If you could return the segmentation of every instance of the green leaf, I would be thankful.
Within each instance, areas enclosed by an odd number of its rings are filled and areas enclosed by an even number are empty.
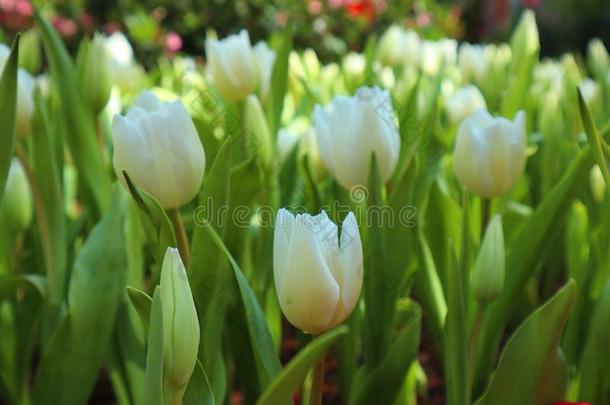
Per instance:
[[[466,405],[468,401],[467,396],[468,385],[467,352],[468,352],[466,327],[467,323],[463,283],[463,279],[453,246],[450,242],[448,246],[450,261],[447,271],[448,283],[447,289],[448,309],[445,324],[445,351],[445,372],[447,396],[447,405]]]
[[[153,296],[149,322],[150,326],[147,337],[147,347],[145,380],[144,399],[144,404],[149,405],[164,405],[163,398],[163,317],[160,289],[159,285],[155,289]]]
[[[283,109],[284,99],[287,91],[288,75],[289,55],[292,49],[292,29],[287,29],[281,37],[279,46],[276,52],[276,58],[274,63],[271,77],[270,92],[270,100],[271,108],[268,108],[268,120],[270,124],[270,129],[273,137],[275,138],[281,125],[281,118]]]
[[[19,35],[14,42],[9,56],[2,70],[0,80],[0,100],[2,100],[2,108],[0,108],[0,121],[2,124],[0,130],[0,143],[2,147],[0,151],[0,201],[4,192],[5,185],[9,170],[13,153],[15,141],[16,121],[17,85],[17,77],[19,53]]]
[[[299,352],[286,366],[266,389],[257,402],[257,405],[290,403],[294,393],[302,384],[310,369],[322,360],[326,353],[337,340],[347,334],[349,330],[348,326],[343,325],[316,338]]]
[[[250,340],[256,364],[259,381],[263,390],[272,382],[274,378],[281,370],[281,366],[262,310],[253,292],[239,266],[225,246],[220,237],[212,226],[205,227],[213,240],[230,262],[232,268],[237,282],[245,312],[245,316]]]
[[[580,365],[580,377],[579,400],[588,402],[592,404],[604,404],[610,396],[610,370],[608,367],[607,354],[610,343],[610,283],[607,283],[600,296],[600,298],[595,307],[589,328],[587,341],[584,347],[584,351],[582,361]]]
[[[147,294],[145,292],[129,286],[127,286],[127,293],[130,301],[137,312],[142,324],[145,337],[148,335],[149,323],[150,316],[152,304],[152,298]]]
[[[9,275],[0,277],[0,302],[12,296],[21,288],[34,291],[41,297],[45,297],[47,287],[46,279],[40,275],[32,274],[25,274],[23,275]]]
[[[40,28],[43,43],[49,62],[51,74],[60,98],[61,117],[65,117],[66,139],[79,175],[82,176],[89,192],[93,197],[97,211],[103,214],[109,205],[111,193],[111,178],[104,165],[98,145],[95,129],[95,119],[88,110],[78,88],[75,67],[60,36],[42,16],[38,9],[35,9],[35,18]]]
[[[545,379],[554,372],[548,365],[557,366],[557,350],[564,326],[569,316],[576,297],[576,283],[572,279],[546,303],[539,308],[516,330],[507,343],[499,360],[498,366],[484,395],[477,401],[477,405],[511,404],[536,405],[544,405],[540,396]]]
[[[593,164],[590,147],[586,147],[569,167],[564,175],[531,215],[528,220],[515,236],[514,241],[507,253],[506,266],[506,277],[503,292],[487,309],[481,333],[480,345],[477,359],[477,379],[479,385],[485,381],[494,359],[504,328],[524,289],[540,260],[540,253],[549,239],[562,223],[561,218],[568,212],[572,201],[579,189],[587,182],[590,170]]]
[[[208,372],[216,403],[224,403],[227,385],[227,376],[223,350],[224,339],[223,335],[226,319],[226,312],[229,301],[226,296],[233,291],[233,279],[230,271],[224,271],[227,264],[221,251],[205,229],[207,222],[217,227],[220,237],[224,236],[229,213],[222,208],[229,206],[229,192],[231,185],[231,167],[232,145],[231,136],[227,138],[217,153],[215,159],[206,175],[199,197],[199,206],[195,214],[195,224],[191,247],[191,260],[188,273],[191,286],[200,318],[201,338],[199,356]]]
[[[98,373],[106,356],[124,286],[125,270],[126,262],[122,229],[124,216],[121,207],[118,190],[114,191],[112,199],[112,206],[92,231],[79,252],[75,262],[70,281],[67,314],[43,351],[42,359],[35,378],[33,396],[36,403],[85,404],[97,380]]]
[[[201,363],[202,362],[197,361],[195,368],[190,380],[183,399],[183,405],[214,405],[216,402],[207,376]]]
[[[610,191],[610,170],[605,158],[602,146],[603,141],[591,115],[591,113],[585,101],[579,88],[577,89],[578,97],[578,101],[581,119],[594,157],[601,170],[602,174],[607,186],[607,190]]]
[[[140,216],[145,232],[153,246],[153,250],[155,255],[155,261],[160,267],[165,253],[168,247],[173,247],[177,246],[174,231],[166,212],[155,198],[146,192],[137,188],[133,183],[127,173],[123,171],[124,177],[128,186],[129,191],[139,208]]]
[[[416,358],[420,342],[421,322],[421,308],[415,304],[410,304],[403,310],[399,312],[401,325],[386,354],[377,367],[367,372],[365,380],[354,386],[354,392],[349,402],[352,405],[381,404],[392,404],[402,387],[411,364]]]

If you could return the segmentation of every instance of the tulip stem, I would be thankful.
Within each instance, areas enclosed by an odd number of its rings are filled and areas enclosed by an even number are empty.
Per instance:
[[[485,231],[489,222],[491,210],[491,199],[485,198],[481,198],[481,237],[480,235],[481,241],[483,238],[484,233],[485,235]]]
[[[172,222],[176,238],[177,246],[179,252],[184,265],[187,270],[189,265],[190,260],[189,243],[188,239],[178,208],[173,208],[168,210],[169,215]]]
[[[322,403],[324,383],[325,367],[324,362],[325,358],[323,356],[316,365],[314,369],[313,375],[313,379],[311,389],[310,401],[310,405],[321,405]]]
[[[470,397],[472,393],[472,386],[474,379],[474,375],[476,367],[475,363],[476,361],[476,349],[479,339],[482,324],[484,316],[484,308],[482,304],[477,304],[476,309],[476,313],[471,332],[468,344],[468,362],[467,366],[468,372],[468,382],[467,391],[470,403]]]

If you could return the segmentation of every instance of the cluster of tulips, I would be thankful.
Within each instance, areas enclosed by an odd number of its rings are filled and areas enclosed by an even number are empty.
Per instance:
[[[0,44],[0,191],[0,399],[15,404],[83,404],[110,396],[120,405],[253,403],[274,405],[290,403],[413,404],[434,400],[453,405],[542,405],[582,401],[597,405],[610,404],[610,372],[605,353],[610,340],[610,165],[610,57],[601,40],[591,40],[586,56],[567,54],[558,59],[540,60],[538,33],[533,12],[524,12],[509,44],[474,45],[449,39],[425,40],[416,33],[395,25],[337,63],[321,64],[313,50],[294,51],[290,28],[254,45],[245,30],[220,40],[212,31],[205,41],[205,63],[189,57],[162,58],[148,73],[137,64],[130,43],[121,33],[84,40],[74,59],[40,11],[35,11],[36,30],[16,38],[12,48]],[[45,61],[45,73],[23,65],[33,54]],[[442,389],[434,388],[427,378],[430,374],[442,375]]]

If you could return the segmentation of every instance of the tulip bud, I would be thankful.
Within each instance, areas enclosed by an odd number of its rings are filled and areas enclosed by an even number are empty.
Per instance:
[[[143,189],[157,199],[164,208],[175,208],[191,200],[198,192],[202,182],[205,166],[205,152],[193,122],[181,101],[160,102],[153,93],[145,91],[137,99],[134,106],[129,110],[126,116],[115,115],[112,126],[114,151],[113,164],[118,178],[125,184],[125,180],[122,172],[126,171],[135,185]]]
[[[313,117],[321,157],[327,169],[340,185],[347,189],[360,184],[367,184],[371,154],[375,154],[380,165],[381,180],[385,182],[390,178],[397,164],[400,148],[400,139],[393,115],[392,101],[387,91],[374,87],[360,87],[354,97],[336,96],[327,111],[319,105],[315,105]]]
[[[271,135],[263,109],[257,96],[255,95],[249,95],[246,100],[245,115],[245,120],[246,128],[251,136],[253,136],[256,140],[257,152],[259,156],[260,160],[264,167],[270,167],[272,160],[273,147],[272,142]]]
[[[103,39],[100,35],[95,35],[92,41],[83,41],[79,50],[77,61],[77,70],[81,91],[86,103],[96,115],[102,111],[108,102],[110,96],[112,84],[111,82],[107,49]]]
[[[474,45],[467,43],[463,43],[459,48],[459,52],[458,61],[462,76],[464,82],[479,82],[483,80],[488,69],[488,62],[485,57],[485,48],[481,45]]]
[[[519,69],[523,66],[528,66],[532,64],[532,60],[537,58],[540,47],[539,36],[534,13],[532,10],[525,10],[523,13],[511,39],[511,48],[513,55],[513,70]]]
[[[136,63],[133,48],[123,33],[116,32],[107,37],[103,37],[107,53],[111,83],[118,85],[121,90],[128,91],[135,87],[140,77],[140,73]]]
[[[25,230],[31,222],[33,206],[31,190],[24,170],[21,164],[17,158],[13,158],[11,162],[8,175],[0,204],[2,214],[7,224],[12,230],[21,231]]]
[[[200,337],[200,332],[198,318],[186,271],[177,249],[169,247],[166,251],[162,266],[160,283],[163,324],[163,364],[165,389],[172,398],[182,398],[196,364]]]
[[[454,124],[458,124],[478,110],[487,108],[485,100],[479,89],[473,85],[466,85],[449,97],[447,99],[445,105],[449,119]]]
[[[20,40],[19,59],[19,66],[31,74],[35,74],[40,70],[42,62],[42,54],[40,41],[37,33],[35,29],[30,29],[23,34]]]
[[[607,186],[603,177],[601,169],[597,164],[590,170],[590,185],[593,196],[595,200],[599,203],[603,202],[606,192]]]
[[[459,181],[471,191],[484,198],[500,197],[512,187],[524,171],[526,160],[525,112],[519,111],[512,122],[502,117],[492,117],[486,110],[478,110],[471,116],[463,121],[458,130],[454,152],[454,170]]]
[[[501,216],[496,214],[489,223],[487,227],[471,278],[472,289],[475,297],[482,305],[486,305],[499,296],[503,289],[505,273],[505,259],[504,240]]]
[[[410,64],[417,63],[419,58],[420,44],[421,40],[417,33],[413,31],[407,31],[396,25],[391,25],[384,33],[379,41],[378,54],[378,58],[381,63],[388,66],[392,66],[400,64]]]
[[[346,82],[351,83],[356,82],[360,82],[364,79],[364,75],[366,64],[366,60],[364,55],[354,52],[350,52],[345,56],[343,60],[342,67],[344,75]]]
[[[308,168],[314,179],[314,180],[321,181],[326,172],[324,164],[321,157],[316,135],[314,128],[309,128],[303,135],[300,140],[299,151],[299,158],[302,159],[305,155],[307,156]]]
[[[587,61],[589,68],[593,74],[597,77],[603,77],[604,73],[610,69],[610,56],[603,42],[598,38],[593,38],[589,43],[587,53]]]
[[[425,41],[421,48],[421,68],[424,73],[430,76],[434,76],[438,74],[443,66],[448,66],[455,65],[457,58],[457,42],[452,39],[444,39],[437,41]]]
[[[31,75],[22,68],[18,69],[17,88],[16,124],[16,133],[18,137],[23,137],[29,134],[31,126],[31,121],[34,109],[33,94],[35,82]],[[1,74],[10,53],[10,49],[5,44],[0,44],[0,74]]]
[[[362,246],[355,216],[350,212],[343,222],[340,241],[337,226],[327,216],[324,210],[316,216],[305,214],[294,215],[282,208],[277,214],[274,238],[274,281],[279,302],[283,313],[291,324],[307,333],[319,334],[337,326],[351,314],[358,300],[362,284],[363,260]]]
[[[253,48],[247,31],[243,30],[238,34],[232,35],[220,41],[214,38],[207,38],[205,44],[207,60],[207,71],[212,81],[222,97],[229,101],[241,101],[259,88],[264,95],[268,90],[269,82],[275,57],[275,53],[264,43],[259,43]]]

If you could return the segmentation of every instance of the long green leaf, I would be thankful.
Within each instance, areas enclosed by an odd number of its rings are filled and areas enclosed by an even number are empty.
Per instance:
[[[21,288],[32,290],[37,293],[41,297],[45,297],[47,288],[46,279],[40,275],[32,274],[26,274],[22,275],[11,275],[0,277],[0,302],[12,296]]]
[[[350,329],[344,325],[316,338],[298,353],[267,388],[257,402],[257,405],[276,404],[289,403],[294,393],[302,384],[310,369],[317,364],[321,360],[332,345],[340,338],[346,335]]]
[[[607,188],[610,192],[610,170],[606,161],[602,147],[602,143],[603,141],[599,132],[595,124],[588,106],[582,95],[580,89],[577,90],[578,96],[578,101],[581,119],[594,157],[601,170],[604,179],[608,187]]]
[[[129,286],[127,286],[127,294],[131,303],[135,309],[142,323],[144,334],[146,336],[148,336],[149,321],[150,317],[151,309],[153,301],[151,297],[143,291],[137,289]]]
[[[163,400],[163,318],[161,295],[159,286],[157,286],[154,292],[150,314],[149,322],[150,326],[147,336],[147,345],[146,366],[144,390],[144,403],[147,405],[164,405]]]
[[[89,192],[93,197],[97,210],[103,214],[109,205],[111,192],[111,178],[103,163],[102,154],[98,146],[95,129],[94,118],[87,109],[78,88],[75,67],[59,35],[41,14],[39,10],[35,10],[35,19],[41,30],[42,39],[49,62],[53,80],[60,98],[61,116],[65,118],[67,141],[78,172],[83,178]]]
[[[1,73],[0,82],[0,100],[2,100],[2,108],[0,108],[0,121],[2,124],[0,130],[0,144],[3,146],[0,149],[0,200],[2,199],[13,153],[15,141],[16,120],[17,78],[19,51],[19,35],[13,44],[10,54]]]
[[[183,399],[183,405],[214,405],[216,402],[207,376],[200,361],[197,361],[195,368],[190,380]]]
[[[366,373],[365,380],[355,385],[353,394],[349,402],[352,405],[381,404],[392,404],[402,387],[411,364],[416,358],[420,342],[421,322],[421,310],[418,305],[411,303],[399,313],[402,324],[383,359],[377,367]]]
[[[484,395],[477,401],[477,405],[501,405],[508,404],[543,405],[551,402],[542,402],[541,394],[545,379],[556,370],[549,369],[549,365],[557,367],[556,359],[559,342],[576,297],[576,283],[572,279],[546,303],[538,309],[520,326],[509,340],[500,358],[498,366]],[[561,399],[555,398],[554,401]]]
[[[124,286],[125,268],[126,262],[122,229],[123,217],[118,190],[114,191],[112,206],[92,231],[77,256],[72,273],[69,289],[67,316],[44,349],[42,359],[35,378],[33,396],[36,403],[85,404],[97,380],[97,376],[107,352]]]
[[[281,370],[281,366],[262,310],[253,292],[239,266],[225,246],[220,237],[211,225],[204,228],[209,232],[213,240],[230,262],[232,268],[237,282],[245,312],[244,314],[246,321],[251,345],[256,363],[259,380],[262,390],[267,387]]]
[[[513,244],[507,254],[506,267],[507,271],[505,283],[502,295],[488,307],[481,333],[481,343],[477,357],[477,381],[479,386],[486,381],[488,372],[491,368],[500,339],[506,323],[517,303],[520,295],[540,260],[540,253],[549,237],[561,224],[562,215],[569,211],[569,207],[577,192],[583,184],[586,184],[593,161],[590,148],[585,147],[557,184],[539,205],[516,236]]]

